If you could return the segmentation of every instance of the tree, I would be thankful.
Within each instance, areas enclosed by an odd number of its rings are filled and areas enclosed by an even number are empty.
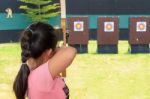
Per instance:
[[[50,17],[58,16],[57,15],[61,12],[57,9],[59,8],[59,4],[57,3],[53,3],[52,0],[19,0],[22,2],[26,3],[26,6],[25,4],[20,6],[21,7],[19,8],[24,10],[26,15],[31,18],[33,22],[42,21],[42,22],[44,21],[48,21]]]

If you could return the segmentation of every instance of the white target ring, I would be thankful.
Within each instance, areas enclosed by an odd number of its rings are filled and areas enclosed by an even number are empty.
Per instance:
[[[79,32],[84,31],[84,22],[82,21],[75,21],[74,24],[74,31],[75,31]]]
[[[136,31],[139,32],[146,32],[147,28],[147,22],[137,22],[136,27]]]
[[[114,32],[114,22],[104,22],[104,31],[107,32]]]

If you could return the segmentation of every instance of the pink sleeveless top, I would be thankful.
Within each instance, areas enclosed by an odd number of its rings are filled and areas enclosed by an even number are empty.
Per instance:
[[[28,78],[28,93],[27,91],[28,97],[30,99],[66,99],[66,96],[63,89],[65,85],[65,84],[61,77],[58,77],[53,80],[48,68],[48,62],[47,62],[43,64],[34,70],[30,72],[30,74]]]

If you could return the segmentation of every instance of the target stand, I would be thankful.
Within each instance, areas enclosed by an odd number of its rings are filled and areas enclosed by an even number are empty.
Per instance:
[[[99,17],[98,20],[98,24],[97,39],[97,53],[102,53],[106,54],[104,53],[117,54],[118,52],[118,47],[119,31],[119,21],[118,17]]]
[[[69,44],[69,46],[71,46],[75,48],[76,48],[77,52],[82,54],[83,53],[88,53],[88,48],[87,44],[71,44],[73,45]]]
[[[86,17],[68,17],[68,30],[69,34],[68,43],[69,45],[76,48],[78,53],[88,53],[88,46],[89,36],[88,21],[88,17],[84,16]]]
[[[149,53],[149,49],[150,37],[150,17],[131,17],[130,20],[130,26],[129,41],[129,46],[130,44],[129,52],[132,53]]]

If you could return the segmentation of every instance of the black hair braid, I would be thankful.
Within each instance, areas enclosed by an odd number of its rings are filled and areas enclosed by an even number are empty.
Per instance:
[[[30,56],[31,58],[31,45],[32,31],[31,33],[28,29],[27,31],[29,32],[24,32],[22,37],[21,40],[21,51],[22,49],[21,57],[22,63],[26,63],[27,60]]]
[[[31,35],[32,37],[30,30],[29,32],[23,33],[23,35],[21,39],[21,47],[22,51],[21,56],[22,64],[19,72],[18,73],[14,83],[13,89],[15,93],[17,99],[25,99],[25,96],[28,85],[28,76],[30,73],[29,67],[28,67],[27,63],[28,57],[29,59],[31,55],[30,50],[31,41],[30,43],[31,39]]]

